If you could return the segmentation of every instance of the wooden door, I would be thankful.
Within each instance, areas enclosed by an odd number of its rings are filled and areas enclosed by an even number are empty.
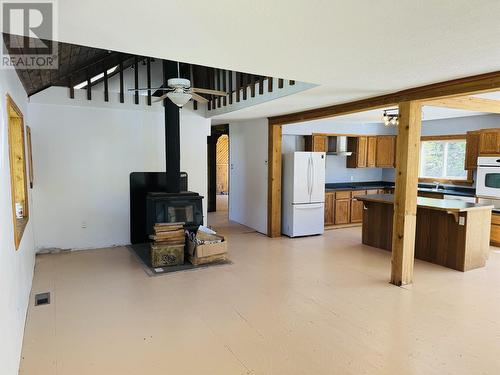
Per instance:
[[[335,202],[335,224],[348,224],[350,221],[350,207],[351,199],[336,199]]]
[[[327,138],[326,136],[318,135],[313,135],[312,138],[312,151],[317,152],[326,152],[327,150]]]
[[[477,169],[477,160],[479,153],[479,148],[480,132],[467,132],[466,139],[466,146],[465,165],[465,169],[469,170],[470,169]]]
[[[395,166],[395,153],[396,141],[395,143],[396,137],[394,136],[377,136],[376,155],[376,166],[384,168],[391,168]]]
[[[325,207],[324,205],[325,212],[324,217],[325,225],[332,225],[335,223],[334,218],[335,197],[335,196],[333,192],[331,193],[326,193],[325,196]]]
[[[367,166],[367,136],[360,136],[358,137],[348,137],[348,150],[353,152],[351,155],[347,157],[346,162],[346,168],[362,168]]]
[[[484,130],[480,132],[479,145],[479,154],[496,154],[499,152],[500,144],[500,140],[499,133],[497,129],[493,130]]]
[[[373,136],[371,136],[367,138],[367,156],[366,160],[367,160],[366,166],[370,168],[372,168],[376,166],[376,155],[377,137]]]

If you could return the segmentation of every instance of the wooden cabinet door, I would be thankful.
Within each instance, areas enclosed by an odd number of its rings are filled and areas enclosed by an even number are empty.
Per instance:
[[[394,136],[377,136],[376,155],[376,166],[384,168],[391,168],[395,166],[395,155],[396,141],[395,143],[396,137]]]
[[[350,216],[351,214],[350,221],[352,223],[357,223],[362,222],[363,214],[363,208],[364,206],[362,201],[359,201],[355,199],[351,199],[351,209]]]
[[[469,170],[470,169],[477,169],[477,160],[479,153],[479,147],[480,133],[476,132],[467,132],[466,139],[466,146],[465,165],[465,169]]]
[[[327,150],[327,138],[326,136],[318,135],[313,135],[312,138],[312,151],[317,152],[326,152]]]
[[[351,199],[341,199],[339,200],[335,200],[335,224],[348,224],[350,221],[350,207]]]
[[[499,132],[495,129],[496,130],[484,130],[480,132],[479,145],[479,154],[496,154],[499,152],[500,140]]]
[[[366,136],[359,136],[361,137],[357,137],[357,167],[366,167],[367,165],[367,146],[368,140]]]
[[[372,168],[376,166],[376,155],[377,137],[373,136],[371,136],[367,138],[367,155],[366,159],[367,161],[366,166],[370,168],[371,167]]]
[[[368,138],[365,136],[360,136],[358,137],[348,137],[348,150],[352,151],[352,155],[348,156],[346,164],[347,168],[363,168],[367,166],[367,148]]]
[[[324,207],[325,211],[324,220],[326,225],[332,225],[335,223],[334,218],[335,197],[334,193],[326,193],[325,196],[325,205]]]

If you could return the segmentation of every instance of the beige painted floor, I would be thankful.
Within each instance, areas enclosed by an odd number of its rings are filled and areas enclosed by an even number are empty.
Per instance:
[[[20,374],[108,375],[171,374],[432,374],[500,374],[500,254],[493,248],[487,267],[466,274],[418,261],[415,267],[415,284],[410,288],[399,288],[389,284],[390,257],[388,252],[360,245],[360,228],[330,230],[322,236],[298,239],[270,239],[254,232],[248,233],[234,224],[235,233],[228,233],[232,265],[153,277],[149,277],[125,247],[37,257],[33,292],[51,291],[53,300],[50,305],[29,308]]]

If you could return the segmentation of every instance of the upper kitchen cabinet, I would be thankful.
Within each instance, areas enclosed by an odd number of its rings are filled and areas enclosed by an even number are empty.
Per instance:
[[[305,139],[305,150],[307,151],[320,152],[326,152],[327,150],[327,136],[323,135],[314,135],[310,136],[306,136]]]
[[[480,132],[476,131],[467,132],[466,139],[466,144],[465,167],[466,170],[473,169],[477,169],[477,160],[479,153]]]
[[[396,143],[396,136],[388,135],[390,136],[376,136],[376,167],[385,168],[391,168],[395,167]]]
[[[352,154],[348,156],[346,164],[347,168],[362,168],[367,167],[368,142],[368,137],[364,136],[357,137],[348,137],[348,150],[352,151]]]
[[[489,130],[481,130],[479,138],[479,155],[495,155],[500,153],[500,134],[499,129],[493,129]]]
[[[500,131],[499,127],[494,129],[488,129],[472,131],[467,132],[466,139],[465,169],[469,170],[477,168],[477,160],[478,156],[489,156],[500,155]]]
[[[366,166],[370,168],[371,167],[376,167],[376,157],[377,141],[377,137],[375,136],[370,136],[368,137],[367,138],[367,159]]]

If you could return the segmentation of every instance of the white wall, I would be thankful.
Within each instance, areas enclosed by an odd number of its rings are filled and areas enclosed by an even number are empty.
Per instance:
[[[107,104],[95,93],[91,102],[84,99],[84,91],[78,90],[74,100],[68,98],[67,89],[53,87],[32,97],[29,106],[32,130],[35,179],[34,194],[36,231],[35,236],[37,249],[50,248],[65,248],[73,249],[96,248],[130,243],[129,206],[129,174],[134,171],[165,171],[164,108],[159,104],[149,106],[132,104],[128,97],[125,104],[120,104],[113,96]],[[207,197],[207,164],[206,137],[210,130],[210,121],[183,107],[181,114],[181,170],[186,171],[189,177],[189,189]],[[206,198],[204,204],[204,214],[206,218]]]
[[[10,95],[23,113],[26,125],[30,123],[27,114],[27,96],[14,70],[0,69],[0,97],[2,101],[0,108],[0,164],[1,168],[0,191],[0,284],[2,299],[0,306],[0,375],[11,375],[18,374],[19,363],[21,352],[25,321],[32,282],[34,262],[33,216],[35,212],[31,195],[29,190],[29,207],[31,215],[18,250],[16,252],[14,242],[9,161],[8,132],[5,98],[6,93]]]
[[[268,119],[256,119],[246,121],[230,123],[229,128],[230,149],[229,206],[229,219],[250,227],[262,233],[267,234],[267,189],[268,171],[267,166],[268,148]]]

